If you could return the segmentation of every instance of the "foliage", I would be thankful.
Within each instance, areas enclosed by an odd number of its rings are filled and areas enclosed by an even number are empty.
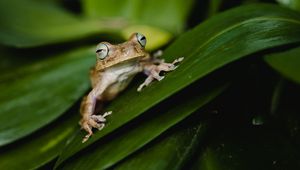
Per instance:
[[[12,0],[0,2],[0,74],[0,169],[129,169],[256,169],[295,169],[300,168],[299,160],[300,122],[298,102],[300,95],[299,47],[300,41],[300,15],[297,1],[291,1],[288,5],[284,1],[272,2],[265,4],[258,1],[247,1],[233,2],[217,0],[212,1],[172,0],[161,1],[123,0],[114,0],[61,1]],[[80,99],[90,89],[88,71],[95,61],[94,47],[100,41],[109,41],[115,43],[123,42],[133,32],[141,32],[147,36],[147,49],[151,51],[165,47],[162,58],[170,61],[182,56],[186,57],[176,70],[167,74],[163,81],[153,83],[140,93],[136,92],[137,86],[143,81],[144,77],[137,76],[126,90],[104,108],[114,113],[108,118],[107,126],[101,131],[96,131],[92,138],[82,145],[81,140],[85,133],[78,127]],[[287,5],[290,9],[280,5]]]

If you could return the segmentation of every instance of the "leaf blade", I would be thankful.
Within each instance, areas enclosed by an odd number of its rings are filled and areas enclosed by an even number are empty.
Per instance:
[[[300,41],[299,32],[300,34],[300,18],[298,14],[290,10],[270,5],[264,5],[250,5],[237,8],[211,18],[202,24],[182,36],[177,40],[165,51],[164,55],[166,59],[173,59],[183,55],[186,58],[175,72],[170,74],[162,81],[146,88],[141,95],[136,94],[134,88],[129,89],[113,102],[108,108],[116,113],[108,119],[109,124],[100,133],[96,133],[89,141],[84,144],[80,143],[83,134],[76,137],[65,149],[59,159],[58,164],[62,162],[71,156],[122,125],[128,122],[153,106],[192,83],[213,71],[231,62],[246,56],[250,54],[264,49],[281,45]],[[122,112],[122,116],[114,117]],[[269,26],[274,24],[274,28]],[[135,103],[141,103],[136,106]],[[236,15],[242,13],[244,15]],[[124,101],[128,101],[125,105]],[[146,101],[142,103],[138,101]]]
[[[162,138],[156,143],[152,143],[145,147],[144,150],[141,150],[125,159],[112,168],[117,169],[146,169],[144,170],[151,169],[182,169],[184,165],[191,157],[191,156],[195,151],[199,142],[202,138],[206,132],[208,128],[208,122],[204,121],[198,120],[198,123],[191,124],[187,127],[179,129],[172,133],[170,133],[166,136]]]
[[[225,90],[228,85],[229,84],[211,88],[206,87],[203,89],[195,89],[191,92],[180,97],[183,101],[177,99],[177,102],[175,99],[169,102],[173,104],[167,109],[161,113],[151,114],[151,117],[149,117],[144,121],[140,122],[135,127],[131,127],[129,131],[123,131],[108,141],[101,142],[101,139],[99,145],[95,145],[91,147],[89,151],[83,156],[75,158],[63,165],[58,167],[58,169],[80,169],[84,168],[91,169],[105,169],[110,167],[142,147],[151,141],[156,138],[165,131],[176,124],[181,121],[194,112],[211,101],[219,95]],[[188,100],[192,92],[195,96],[190,100]],[[196,94],[194,90],[197,92]]]
[[[65,116],[64,119],[60,119],[49,126],[44,128],[37,133],[33,134],[18,142],[0,149],[1,153],[0,158],[0,169],[35,169],[56,158],[63,147],[65,142],[77,129],[77,125],[76,121],[78,120],[79,115],[74,114],[70,116]],[[23,154],[26,153],[26,156]]]
[[[170,41],[173,35],[158,24],[154,26],[151,26],[139,21],[133,23],[126,19],[122,19],[118,15],[110,18],[105,18],[105,15],[92,18],[76,16],[62,9],[55,3],[49,3],[26,0],[20,2],[16,0],[12,0],[10,1],[0,1],[0,43],[4,45],[17,47],[20,48],[26,48],[56,44],[68,42],[85,38],[103,33],[108,33],[115,34],[126,39],[134,32],[141,32],[148,35],[149,44],[147,49],[152,50],[157,48],[165,44]],[[106,9],[110,9],[109,3],[106,3],[106,6],[100,6]],[[132,0],[127,7],[128,8],[133,2]]]
[[[83,18],[79,18],[61,9],[57,6],[51,3],[45,3],[26,0],[22,1],[13,0],[9,1],[0,1],[0,40],[1,44],[18,47],[32,47],[53,44],[75,40],[100,32],[114,32],[127,24],[121,22],[100,20],[88,20]]]
[[[93,51],[89,48],[87,49],[83,49],[70,53],[63,54],[55,57],[49,58],[41,62],[37,62],[6,74],[0,76],[0,88],[1,92],[0,101],[0,146],[7,144],[29,134],[52,121],[66,111],[89,87],[88,70],[93,61],[94,55]]]
[[[299,84],[300,82],[300,67],[299,69],[300,63],[300,57],[299,59],[300,53],[300,47],[298,47],[293,49],[292,49],[285,52],[277,53],[268,55],[264,57],[265,61],[274,69],[282,75],[287,78]]]
[[[185,26],[185,22],[188,16],[188,14],[194,2],[193,0],[167,0],[163,1],[157,0],[148,1],[136,0],[114,0],[110,1],[100,0],[86,0],[82,1],[83,5],[83,9],[86,16],[93,18],[102,17],[120,17],[128,20],[133,23],[138,23],[144,25],[148,25],[157,27],[162,28],[174,34],[181,32]]]

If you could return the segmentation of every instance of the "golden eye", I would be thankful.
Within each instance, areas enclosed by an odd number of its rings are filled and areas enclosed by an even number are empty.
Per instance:
[[[143,34],[137,33],[136,32],[136,36],[139,43],[142,47],[145,47],[146,45],[146,38]]]
[[[96,48],[96,53],[98,58],[101,60],[105,59],[108,55],[109,49],[107,45],[103,43],[99,43]]]

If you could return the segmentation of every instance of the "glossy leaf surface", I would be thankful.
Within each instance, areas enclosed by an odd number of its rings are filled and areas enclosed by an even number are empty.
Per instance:
[[[166,49],[163,57],[170,61],[181,56],[186,58],[174,72],[168,74],[164,80],[158,83],[154,83],[145,89],[140,93],[135,92],[137,86],[133,86],[111,103],[107,110],[113,110],[113,115],[108,118],[108,124],[101,132],[95,133],[93,137],[87,142],[83,144],[81,142],[84,132],[77,136],[63,151],[58,163],[60,163],[79,151],[93,143],[100,138],[104,136],[138,116],[161,101],[215,70],[231,62],[246,56],[250,54],[264,49],[286,44],[300,41],[300,17],[297,13],[290,10],[270,5],[251,5],[234,9],[215,16],[188,32],[179,37],[175,42]]]
[[[279,53],[271,54],[265,57],[266,62],[274,69],[280,73],[280,74],[289,79],[297,83],[300,83],[300,47],[294,49],[292,49],[288,51]]]
[[[181,127],[181,129],[173,129],[173,131],[167,135],[148,145],[141,150],[134,154],[115,166],[114,169],[120,169],[118,170],[127,169],[140,169],[149,170],[154,169],[158,170],[171,169],[176,170],[183,169],[184,164],[191,159],[193,154],[196,152],[197,146],[199,142],[202,138],[206,132],[208,127],[207,122],[200,121],[199,119],[197,124],[191,124],[187,127]]]
[[[137,23],[143,25],[148,25],[162,28],[170,32],[174,33],[178,33],[182,31],[185,26],[185,22],[191,8],[193,4],[193,0],[166,0],[162,1],[158,0],[145,1],[141,0],[109,0],[111,1],[103,0],[82,0],[83,8],[86,15],[92,18],[106,17],[108,18],[119,17],[129,21],[135,25]]]
[[[140,31],[148,36],[149,44],[146,48],[152,50],[166,44],[172,37],[171,33],[163,29],[162,22],[152,26],[147,25],[139,26],[144,23],[139,21],[132,23],[127,20],[122,20],[119,18],[113,18],[107,19],[104,14],[102,17],[92,18],[80,17],[64,10],[54,3],[48,3],[29,0],[24,0],[20,1],[16,0],[5,0],[0,2],[0,43],[6,45],[25,48],[32,47],[49,45],[50,44],[57,44],[76,40],[89,38],[93,35],[97,35],[101,33],[112,33],[121,36],[126,39],[134,32]],[[107,6],[101,6],[106,9],[111,9],[108,3]],[[127,6],[124,10],[131,10],[131,8]],[[146,13],[149,14],[150,11]]]
[[[267,127],[257,127],[253,126],[253,127],[234,129],[222,133],[217,135],[213,138],[213,142],[209,142],[209,145],[204,148],[203,152],[198,154],[198,159],[193,161],[194,165],[192,169],[211,170],[211,169],[218,170],[228,169],[237,170],[243,169],[247,170],[256,169],[298,169],[300,165],[298,161],[299,155],[293,143],[288,141],[285,135],[281,134],[279,129]]]
[[[152,140],[157,137],[169,128],[185,118],[196,110],[212,100],[222,92],[225,90],[225,86],[221,87],[207,88],[203,89],[199,88],[184,95],[180,95],[177,100],[171,99],[166,109],[161,110],[162,108],[152,112],[148,113],[146,117],[137,121],[134,125],[122,128],[118,134],[118,129],[111,140],[110,138],[98,141],[93,145],[87,148],[86,152],[81,154],[59,167],[59,169],[105,169],[115,164],[142,147]],[[196,94],[192,100],[188,100],[191,94]]]
[[[114,31],[116,27],[117,29],[125,25],[116,24],[112,21],[97,21],[97,22],[76,17],[74,15],[63,10],[53,4],[48,4],[46,5],[41,2],[26,0],[19,1],[17,0],[5,0],[0,2],[0,43],[7,45],[19,47],[31,47],[65,42],[85,37],[89,35],[105,31]]]
[[[9,143],[29,134],[52,121],[62,114],[82,96],[89,87],[88,71],[95,59],[94,50],[90,48],[86,49],[82,49],[71,53],[67,53],[54,57],[45,59],[42,61],[36,62],[30,65],[19,68],[0,76],[0,89],[1,93],[0,98],[0,146]]]
[[[79,116],[77,113],[70,113],[60,119],[54,122],[48,126],[33,134],[28,136],[25,138],[10,145],[4,147],[0,149],[0,169],[35,169],[57,157],[64,145],[67,140],[77,131],[78,125],[77,123]]]

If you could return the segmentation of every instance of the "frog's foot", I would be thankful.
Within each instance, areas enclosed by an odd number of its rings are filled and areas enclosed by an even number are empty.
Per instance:
[[[185,58],[183,57],[182,57],[175,60],[171,63],[168,63],[162,62],[157,65],[153,64],[145,67],[145,71],[144,71],[148,76],[144,82],[138,87],[137,91],[139,92],[145,87],[149,85],[150,83],[156,79],[156,80],[160,81],[165,77],[159,75],[161,71],[165,71],[166,72],[175,70],[178,66],[175,65],[180,62]]]
[[[88,134],[86,135],[85,136],[82,141],[82,143],[86,142],[89,138],[89,137],[93,135],[92,129],[93,127],[98,128],[99,128],[103,125],[99,124],[90,118],[91,119],[82,119],[80,122],[81,128],[85,130]]]
[[[93,135],[92,128],[98,128],[96,129],[101,130],[103,129],[105,125],[104,122],[106,121],[105,117],[111,114],[113,112],[107,112],[103,114],[105,115],[93,115],[88,118],[83,118],[80,122],[81,128],[85,130],[88,134],[83,138],[82,143],[86,142],[89,138]]]
[[[152,76],[148,76],[144,82],[138,87],[137,91],[139,92],[145,87],[149,85],[154,79]]]
[[[102,115],[92,115],[91,118],[98,123],[105,123],[106,122],[106,118],[104,118],[112,114],[112,111],[107,111],[109,112],[106,112]],[[99,130],[101,130],[100,128]]]

